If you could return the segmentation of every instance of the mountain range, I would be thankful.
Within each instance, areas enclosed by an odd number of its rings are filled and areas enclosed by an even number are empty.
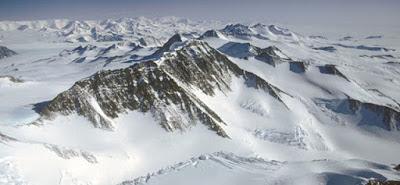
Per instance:
[[[359,40],[329,38],[295,32],[277,25],[193,21],[175,17],[151,18],[138,17],[93,21],[58,20],[36,21],[0,21],[0,96],[2,103],[0,109],[0,184],[60,184],[89,185],[118,184],[122,185],[156,184],[330,184],[399,184],[400,122],[400,45],[386,44],[386,37],[372,37],[358,36]]]

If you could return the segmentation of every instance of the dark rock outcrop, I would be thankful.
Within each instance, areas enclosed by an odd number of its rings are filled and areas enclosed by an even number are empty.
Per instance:
[[[5,78],[12,82],[17,83],[22,83],[25,81],[19,78],[13,77],[15,76],[6,75],[4,76],[0,76],[0,80],[1,78]]]
[[[258,51],[257,53],[259,53],[254,57],[259,60],[267,63],[275,67],[277,65],[286,62],[290,61],[289,57],[285,56],[284,59],[282,56],[283,54],[281,50],[274,46],[270,46],[270,47],[265,48]]]
[[[387,180],[387,181],[371,180],[365,185],[400,185],[400,181]]]
[[[269,39],[266,35],[267,32],[272,32],[276,31],[285,36],[286,32],[286,30],[281,30],[276,27],[273,25],[267,27],[267,26],[262,24],[258,24],[251,26],[249,26],[241,24],[231,24],[227,26],[223,29],[219,31],[226,36],[231,36],[240,39],[246,40],[250,40],[254,38],[265,40],[269,40]],[[271,30],[271,28],[277,28],[276,30]],[[279,32],[279,31],[283,31],[284,32]]]
[[[215,30],[209,30],[207,31],[200,36],[200,39],[209,38],[218,38],[220,37],[217,31]]]
[[[312,49],[316,50],[320,50],[330,52],[335,52],[336,50],[336,48],[332,46],[326,46],[322,47],[313,47]]]
[[[222,54],[208,46],[205,42],[192,40],[173,54],[166,53],[162,62],[156,62],[151,61],[135,64],[128,68],[109,71],[101,71],[87,78],[77,82],[68,90],[60,94],[49,103],[41,112],[43,118],[51,119],[56,112],[65,115],[76,113],[85,117],[93,123],[96,128],[113,129],[112,119],[118,117],[118,114],[132,110],[151,113],[167,131],[183,130],[197,123],[204,124],[221,136],[228,137],[221,125],[225,124],[222,119],[192,93],[190,89],[196,87],[206,94],[212,96],[217,91],[225,92],[230,90],[230,83],[233,78],[242,78],[249,88],[263,89],[267,93],[281,101],[279,95],[281,91],[254,74],[241,69]]]
[[[370,35],[372,36],[368,36],[364,39],[380,39],[384,37],[381,35]]]
[[[310,35],[309,38],[314,39],[320,39],[327,40],[328,38],[324,36],[318,35]]]
[[[148,56],[142,59],[144,60],[148,60],[157,59],[161,57],[165,52],[168,52],[172,50],[176,46],[180,44],[182,44],[185,39],[182,35],[178,34],[175,34],[161,47],[156,50],[153,54]]]
[[[289,37],[294,35],[289,31],[289,29],[284,28],[276,26],[277,25],[269,25],[268,27],[269,31],[270,31],[276,35],[280,35]]]
[[[400,171],[400,164],[396,166],[392,169],[395,169],[396,171]]]
[[[94,50],[98,49],[98,47],[93,45],[88,44],[88,45],[83,46],[81,45],[77,47],[70,50],[64,50],[58,54],[60,55],[58,56],[64,56],[68,55],[75,54],[83,55],[85,52]]]
[[[17,54],[15,51],[11,50],[8,48],[4,46],[0,46],[0,59],[7,58],[5,57],[10,57]]]
[[[400,112],[398,108],[387,105],[380,105],[372,103],[367,102],[363,102],[349,97],[349,98],[342,100],[321,100],[325,107],[337,113],[348,115],[356,116],[359,120],[358,125],[373,126],[381,128],[390,131],[400,131]]]
[[[289,62],[289,67],[290,71],[297,73],[304,73],[307,69],[309,64],[305,62],[301,61],[293,61]]]
[[[336,44],[334,45],[339,46],[345,48],[357,49],[361,50],[376,51],[384,51],[386,52],[391,51],[395,51],[395,49],[385,48],[386,47],[373,46],[359,45],[355,46],[349,45],[340,44]]]
[[[229,90],[229,84],[233,76],[244,78],[247,85],[251,87],[267,90],[272,96],[278,96],[277,94],[281,91],[253,73],[245,71],[231,61],[225,56],[209,46],[207,43],[199,41],[192,41],[183,48],[177,51],[177,57],[168,58],[162,63],[162,67],[181,81],[199,87],[205,94],[214,95],[214,89],[216,88],[222,91]],[[197,52],[193,52],[193,48],[198,51],[207,51],[207,53]]]
[[[226,136],[218,124],[223,121],[214,113],[193,96],[189,94],[182,88],[164,71],[158,67],[156,63],[152,61],[133,65],[129,68],[111,71],[105,71],[99,72],[88,78],[77,82],[73,87],[59,95],[47,105],[41,114],[49,116],[53,112],[58,112],[65,115],[75,112],[88,118],[96,127],[108,129],[114,128],[111,119],[128,110],[137,110],[141,112],[151,112],[154,116],[166,130],[184,129],[184,127],[200,121],[204,124],[208,125],[220,135]],[[183,123],[188,120],[191,123]],[[186,114],[187,118],[182,115]]]
[[[0,132],[0,143],[6,143],[12,141],[18,141],[18,140],[14,138],[4,134]]]
[[[227,55],[238,58],[245,59],[249,59],[247,58],[252,57],[256,56],[261,49],[248,43],[229,42],[218,48],[218,50]]]
[[[319,66],[318,66],[320,73],[324,74],[335,75],[336,75],[350,82],[350,80],[342,73],[337,69],[336,65],[330,64],[325,64],[327,65]]]
[[[248,26],[241,24],[229,24],[231,25],[227,25],[224,29],[221,30],[225,35],[234,36],[238,38],[244,39],[248,39],[255,34]]]
[[[354,38],[350,36],[346,36],[339,39],[341,41],[348,41],[353,39]]]
[[[99,42],[103,42],[118,41],[123,41],[124,36],[120,34],[110,33],[108,34],[98,34],[96,38],[97,41]]]
[[[290,61],[290,58],[284,55],[280,49],[274,46],[270,46],[266,48],[261,48],[254,46],[249,43],[245,43],[229,42],[218,48],[219,51],[230,56],[238,58],[247,59],[250,57],[254,57],[256,59],[269,64],[275,67],[277,65],[286,62]]]
[[[383,123],[382,128],[389,130],[399,131],[400,129],[400,112],[391,107],[387,106],[379,105],[371,103],[367,103],[363,102],[353,99],[349,99],[349,101],[350,109],[355,112],[360,112],[364,117],[362,121],[362,125],[365,120],[365,124],[369,124],[369,122],[382,123]]]
[[[360,55],[360,57],[374,58],[383,59],[392,59],[396,58],[392,55],[388,54],[384,55]]]

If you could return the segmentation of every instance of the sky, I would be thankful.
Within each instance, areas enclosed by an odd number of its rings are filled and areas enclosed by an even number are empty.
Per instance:
[[[35,20],[68,18],[69,19],[98,19],[142,16],[149,17],[174,16],[198,20],[200,19],[211,20],[261,22],[268,22],[295,25],[307,25],[325,27],[328,29],[333,29],[338,26],[352,26],[356,25],[365,29],[373,27],[400,27],[400,0],[195,0],[87,0],[0,0],[0,20]]]

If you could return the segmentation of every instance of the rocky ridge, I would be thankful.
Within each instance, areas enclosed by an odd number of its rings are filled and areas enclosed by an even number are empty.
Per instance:
[[[183,130],[199,122],[207,126],[221,136],[228,137],[223,129],[224,121],[190,91],[194,88],[199,89],[205,94],[212,96],[218,91],[225,92],[230,91],[230,83],[235,78],[242,79],[247,87],[252,88],[262,89],[283,103],[280,97],[280,90],[254,74],[243,70],[218,51],[212,48],[205,42],[196,40],[188,40],[182,47],[173,52],[166,52],[159,61],[149,61],[135,64],[127,68],[114,70],[100,71],[89,77],[77,82],[68,90],[60,94],[49,103],[42,111],[42,118],[50,118],[57,113],[65,115],[76,113],[85,117],[93,123],[95,127],[106,129],[113,129],[113,118],[118,118],[118,114],[133,110],[151,113],[166,131]]]

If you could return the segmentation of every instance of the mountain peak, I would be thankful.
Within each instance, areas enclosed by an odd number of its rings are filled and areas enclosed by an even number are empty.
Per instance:
[[[291,31],[289,29],[283,28],[275,25],[272,25],[268,26],[269,31],[276,35],[291,36],[293,35]]]
[[[176,34],[169,38],[167,42],[162,45],[164,46],[161,47],[151,55],[148,57],[147,58],[155,59],[160,57],[166,52],[172,51],[173,50],[179,46],[182,45],[185,40],[188,40],[180,34]]]
[[[228,25],[223,29],[221,31],[226,34],[229,35],[240,36],[245,37],[250,36],[254,33],[253,32],[248,26],[241,24],[231,24],[229,25]]]
[[[225,44],[219,48],[217,49],[220,51],[230,56],[231,56],[239,58],[243,58],[247,59],[248,57],[252,57],[257,55],[257,52],[261,49],[259,48],[254,46],[249,43],[227,42],[229,43]]]
[[[182,79],[184,73],[194,72],[199,70],[195,68],[175,69],[175,65],[188,61],[193,60],[190,56],[178,54],[179,61],[171,57],[167,59],[160,65],[152,61],[135,64],[128,68],[109,71],[104,71],[98,72],[90,77],[77,82],[68,90],[58,95],[55,99],[50,102],[42,112],[43,118],[51,118],[54,112],[58,112],[67,115],[74,112],[84,116],[98,128],[113,129],[114,125],[112,119],[117,117],[119,113],[125,112],[128,110],[136,110],[142,112],[151,112],[164,128],[169,131],[180,130],[184,130],[199,122],[207,125],[219,135],[224,137],[228,137],[219,124],[224,124],[222,120],[209,108],[192,94],[179,84],[184,83],[202,84],[201,88],[209,82],[202,82],[194,76],[190,81],[179,82],[175,79]],[[192,42],[186,47],[194,47],[196,43]]]
[[[216,30],[212,29],[213,30],[209,30],[205,32],[201,35],[200,39],[209,38],[220,38],[222,37],[220,32]]]
[[[173,35],[163,46],[164,48],[164,46],[169,47],[171,47],[174,43],[179,42],[177,43],[182,42],[187,39],[183,37],[182,34],[177,34]]]
[[[268,26],[266,25],[261,23],[257,23],[253,25],[252,24],[251,28],[264,28]]]
[[[237,78],[241,78],[247,88],[261,89],[284,104],[280,98],[281,91],[254,74],[243,70],[222,54],[211,47],[204,41],[196,40],[190,40],[183,43],[182,47],[167,54],[158,62],[149,61],[135,64],[127,68],[108,71],[100,71],[89,77],[77,82],[68,90],[60,94],[48,104],[42,112],[43,118],[51,118],[57,111],[65,116],[75,112],[85,117],[98,128],[110,129],[114,128],[113,118],[117,118],[119,114],[131,110],[143,112],[150,112],[167,131],[184,130],[199,122],[206,125],[220,136],[229,137],[221,127],[226,123],[194,94],[191,89],[196,88],[209,96],[213,96],[219,91],[225,93],[231,91],[231,82]],[[180,35],[175,35],[169,40],[179,42],[183,40]]]
[[[249,43],[228,42],[228,43],[221,46],[218,50],[230,56],[238,58],[248,59],[249,57],[253,57],[258,60],[265,62],[271,65],[276,66],[276,65],[290,60],[290,58],[286,55],[278,48],[275,46],[270,46],[266,48],[260,48]]]

